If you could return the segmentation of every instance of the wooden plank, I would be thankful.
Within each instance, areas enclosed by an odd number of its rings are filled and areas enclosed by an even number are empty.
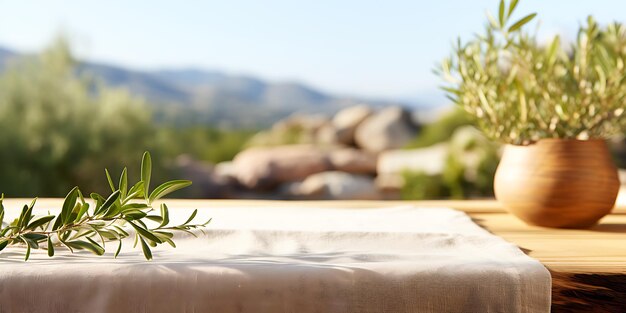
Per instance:
[[[495,200],[447,201],[274,201],[252,200],[166,200],[171,208],[193,207],[197,208],[247,206],[268,207],[268,206],[356,208],[370,208],[409,205],[425,207],[450,207],[467,212],[479,225],[519,247],[529,255],[541,262],[550,270],[553,278],[553,312],[622,312],[626,306],[626,192],[622,192],[614,212],[600,221],[594,228],[582,230],[566,229],[556,229],[528,226],[502,209]],[[50,208],[59,208],[63,199],[40,199],[37,207]],[[18,209],[31,199],[9,199],[4,201],[8,208]]]

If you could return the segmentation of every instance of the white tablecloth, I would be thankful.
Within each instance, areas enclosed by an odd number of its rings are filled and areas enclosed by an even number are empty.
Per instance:
[[[61,250],[50,260],[43,250],[34,250],[28,263],[23,261],[23,249],[9,248],[0,253],[0,312],[151,312],[297,312],[549,312],[551,279],[548,271],[538,262],[527,256],[514,246],[480,228],[464,213],[445,208],[429,209],[408,207],[373,209],[343,209],[283,207],[277,208],[254,207],[200,208],[198,219],[214,218],[203,236],[176,236],[177,249],[165,245],[153,251],[154,261],[145,261],[139,248],[132,250],[132,241],[127,241],[118,260],[111,257],[118,243],[107,245],[107,254],[99,257],[83,251],[73,255]],[[191,209],[171,209],[173,223],[185,220]]]

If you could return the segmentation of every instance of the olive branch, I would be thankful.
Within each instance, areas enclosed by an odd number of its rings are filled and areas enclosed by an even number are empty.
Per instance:
[[[545,138],[568,138],[573,139],[606,138],[623,133],[626,126],[626,25],[616,22],[601,26],[590,15],[585,24],[580,26],[576,40],[568,45],[557,35],[548,43],[540,42],[536,34],[525,30],[526,25],[536,17],[536,12],[526,15],[514,21],[512,17],[520,0],[500,1],[497,18],[490,14],[484,31],[465,43],[457,40],[450,57],[444,59],[440,66],[434,71],[445,80],[443,89],[450,100],[458,105],[475,118],[477,123],[488,136],[508,144],[526,145]]]
[[[72,253],[76,250],[87,250],[97,255],[104,255],[106,242],[119,241],[114,257],[118,256],[121,250],[123,239],[131,235],[122,227],[127,224],[135,230],[134,248],[139,242],[146,260],[152,259],[151,247],[166,243],[174,247],[173,232],[178,231],[185,232],[195,236],[190,230],[206,226],[211,220],[201,224],[191,224],[197,213],[196,209],[182,225],[169,226],[169,211],[166,204],[160,204],[160,214],[156,214],[152,206],[155,201],[172,192],[191,185],[191,180],[174,180],[163,183],[150,192],[150,184],[152,164],[150,153],[144,152],[141,165],[141,180],[129,187],[126,167],[122,171],[117,189],[107,169],[104,170],[112,192],[107,198],[97,193],[91,193],[90,197],[95,204],[93,211],[78,187],[74,187],[65,198],[59,215],[50,214],[36,218],[32,213],[36,202],[36,198],[28,205],[24,205],[19,217],[6,226],[3,222],[5,211],[3,204],[4,195],[0,196],[0,251],[10,245],[25,245],[25,261],[30,258],[31,249],[45,248],[49,257],[54,256],[56,246],[66,246]],[[146,225],[145,220],[156,222],[158,226],[151,228]]]

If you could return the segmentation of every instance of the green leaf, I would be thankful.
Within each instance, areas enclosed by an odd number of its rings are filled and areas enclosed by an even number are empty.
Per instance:
[[[150,248],[142,237],[138,238],[140,239],[143,253],[147,261],[152,259],[152,254]]]
[[[36,249],[40,248],[39,247],[38,243],[34,240],[26,236],[29,234],[25,234],[27,235],[22,235],[18,237],[30,247]]]
[[[144,237],[150,240],[158,243],[162,243],[161,240],[149,231],[146,229],[138,225],[131,221],[129,221],[129,223],[137,232],[139,234],[143,237]]]
[[[126,198],[127,188],[128,182],[127,173],[127,169],[125,166],[120,176],[119,185],[119,189],[121,194],[121,198],[124,199]]]
[[[86,203],[85,199],[81,191],[80,190],[79,188],[77,191],[78,195],[78,199],[79,198],[81,203],[84,204]]]
[[[120,227],[116,225],[113,225],[113,226],[118,232],[118,234],[120,234],[125,237],[127,237],[130,235],[127,232]]]
[[[69,218],[67,224],[71,223],[71,222],[75,221],[82,207],[82,203],[77,202],[72,210]]]
[[[133,249],[134,248],[136,248],[139,238],[139,235],[136,233],[134,237]]]
[[[164,203],[162,203],[160,209],[161,209],[161,213],[162,221],[159,226],[159,228],[166,226],[168,223],[169,225],[169,211],[167,205]]]
[[[23,228],[27,223],[28,222],[28,218],[30,215],[29,210],[32,210],[26,205],[24,205],[20,214],[20,215],[17,220],[17,224],[16,224],[18,228],[19,229]]]
[[[116,259],[119,254],[121,250],[122,246],[122,241],[120,238],[118,247],[114,255],[114,259],[115,257]]]
[[[31,202],[29,206],[29,207],[31,210],[32,213],[32,210],[34,207],[38,199],[36,196]]]
[[[535,13],[531,13],[533,14],[530,14],[521,19],[511,26],[508,30],[508,32],[513,32],[519,29],[524,25],[529,22],[538,14]]]
[[[116,191],[112,193],[100,207],[96,209],[95,215],[103,214],[104,213],[106,215],[107,210],[112,206],[119,197],[120,196],[120,192],[121,191],[117,190]]]
[[[166,195],[175,191],[186,187],[192,184],[192,182],[188,180],[174,180],[163,183],[159,186],[150,194],[148,202],[151,203],[161,198]]]
[[[36,228],[41,226],[49,222],[55,218],[55,216],[53,215],[47,215],[49,216],[44,216],[37,219],[31,222],[26,228],[27,229],[31,230],[35,230]]]
[[[501,28],[504,28],[505,24],[505,15],[504,17],[505,11],[505,4],[504,0],[501,0],[499,6],[499,24]]]
[[[183,226],[177,226],[173,228],[179,231],[185,232],[186,233],[192,236],[197,238],[197,235],[194,233],[188,230],[187,227]]]
[[[511,3],[508,11],[507,18],[511,16],[511,15],[514,11],[518,3],[518,0],[512,0],[512,2]]]
[[[95,215],[95,210],[100,207],[105,200],[100,194],[96,193],[91,193],[90,196],[95,202],[95,208],[94,213]]]
[[[557,34],[557,36],[555,36],[548,50],[547,51],[547,55],[548,61],[550,65],[553,65],[557,58],[557,52],[559,48],[560,44],[560,38]]]
[[[118,233],[114,231],[110,230],[99,229],[95,230],[99,235],[109,240],[116,240],[120,239],[120,237]]]
[[[172,240],[168,238],[163,240],[171,246],[171,247],[176,248],[176,246],[173,240]]]
[[[181,225],[186,225],[194,219],[196,215],[198,210],[196,208],[184,224]]]
[[[163,219],[161,216],[155,215],[147,215],[149,216],[145,216],[145,218],[149,219],[157,223],[162,223]]]
[[[139,181],[128,191],[128,195],[126,196],[126,200],[128,200],[136,198],[143,197],[144,191],[143,189],[144,183],[143,181]]]
[[[175,248],[176,246],[174,242],[170,239],[173,237],[173,234],[169,232],[159,231],[155,231],[154,234],[160,239],[164,242],[168,243],[171,246]]]
[[[114,192],[116,189],[110,174],[108,170],[109,169],[105,169],[105,172],[107,180],[111,190],[111,192]]]
[[[101,246],[89,238],[86,238],[90,241],[85,241],[79,240],[69,241],[65,242],[66,245],[70,247],[75,249],[82,250],[82,249],[90,251],[95,254],[98,255],[102,255],[105,251]]]
[[[49,257],[55,256],[54,255],[54,248],[52,243],[51,238],[52,237],[48,236],[47,241],[47,253]]]
[[[128,220],[139,220],[147,216],[147,213],[144,212],[139,210],[130,210],[125,212],[124,213],[124,218]]]
[[[79,221],[85,214],[86,213],[87,213],[90,206],[89,203],[83,203],[75,219],[75,221]]]
[[[122,206],[121,211],[123,213],[127,211],[134,210],[142,210],[150,208],[151,207],[144,203],[127,203]]]
[[[160,238],[173,238],[174,234],[170,232],[162,231],[155,231],[154,234],[158,236]]]
[[[1,251],[8,245],[9,241],[8,239],[2,239],[4,240],[0,240],[0,251]]]
[[[143,156],[141,166],[141,180],[143,181],[144,185],[144,196],[146,200],[148,200],[149,194],[149,188],[151,176],[152,164],[150,153],[146,151]]]
[[[47,236],[42,234],[36,233],[27,233],[23,235],[23,237],[33,241],[36,244],[32,247],[34,248],[38,248],[38,247],[37,243],[47,238]]]
[[[27,248],[25,256],[24,261],[28,261],[28,260],[30,256],[31,251],[31,247],[30,245],[26,245],[28,246],[25,248]]]
[[[77,193],[78,187],[74,187],[67,195],[62,206],[62,210],[60,214],[61,220],[60,224],[58,225],[57,226],[55,222],[55,227],[53,227],[53,230],[55,230],[62,224],[69,222],[69,218],[76,203],[77,199]],[[59,222],[58,218],[56,222]]]
[[[492,28],[499,29],[500,27],[498,23],[494,18],[489,12],[486,12],[487,17],[489,22]]]
[[[104,253],[105,249],[104,250],[104,246],[102,246],[91,238],[89,237],[85,237],[89,242],[96,246],[101,248],[102,249],[102,253]],[[104,245],[104,241],[103,239],[103,243]]]
[[[1,194],[0,197],[0,230],[2,227],[3,221],[5,213],[5,211],[3,203],[4,198],[4,194]]]

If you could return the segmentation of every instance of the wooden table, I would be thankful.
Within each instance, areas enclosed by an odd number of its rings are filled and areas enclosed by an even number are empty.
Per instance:
[[[168,206],[173,209],[177,207],[238,206],[295,206],[368,208],[410,204],[425,207],[451,207],[468,213],[477,223],[493,233],[517,245],[527,254],[543,263],[551,272],[553,280],[552,304],[554,312],[626,312],[626,201],[626,197],[622,197],[614,211],[593,228],[584,230],[552,229],[528,226],[502,209],[495,200],[447,201],[312,201],[302,202],[247,200],[167,200]],[[38,205],[57,207],[61,205],[61,199],[39,199]],[[18,203],[28,203],[26,199],[5,200],[7,206],[17,207]]]

